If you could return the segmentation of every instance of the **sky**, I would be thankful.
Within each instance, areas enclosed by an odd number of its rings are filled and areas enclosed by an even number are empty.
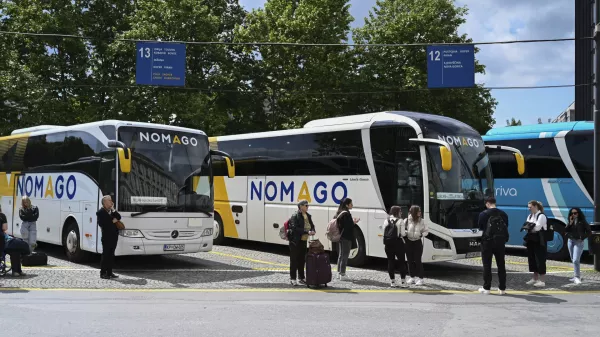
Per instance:
[[[574,37],[574,0],[456,0],[456,4],[460,6],[466,5],[469,10],[465,23],[460,28],[458,32],[466,34],[476,42],[536,39],[546,39]],[[476,81],[490,87],[552,85],[574,84],[575,79],[574,70],[575,49],[573,41],[498,45],[482,45],[476,57],[478,61],[486,66],[486,74],[477,74]],[[524,125],[536,123],[539,117],[545,123],[556,117],[574,101],[575,88],[499,90],[492,90],[492,94],[498,102],[495,112],[496,126],[505,126],[507,119],[515,118],[521,120]],[[350,0],[350,10],[355,19],[351,26],[358,27],[364,25],[364,19],[375,4],[376,0]],[[249,9],[262,7],[267,0],[240,0],[241,4]]]

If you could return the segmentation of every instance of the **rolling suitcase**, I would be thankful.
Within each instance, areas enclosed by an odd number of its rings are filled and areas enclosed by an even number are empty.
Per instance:
[[[47,265],[48,259],[47,254],[39,252],[34,252],[31,254],[22,256],[21,261],[22,266],[42,266]]]
[[[306,265],[306,283],[307,287],[315,286],[316,287],[322,286],[327,287],[327,285],[332,279],[332,274],[331,267],[328,254],[324,252],[319,254],[309,253],[307,254]]]

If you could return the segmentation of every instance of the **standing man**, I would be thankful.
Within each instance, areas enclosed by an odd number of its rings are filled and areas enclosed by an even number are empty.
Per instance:
[[[508,224],[508,217],[506,213],[496,207],[496,199],[493,197],[487,197],[485,204],[487,209],[480,214],[478,221],[479,228],[482,233],[481,250],[482,248],[482,258],[484,273],[484,286],[478,290],[483,294],[490,294],[492,275],[492,257],[495,257],[498,271],[499,285],[499,294],[504,296],[506,288],[505,248],[505,244],[509,241]]]
[[[101,228],[102,232],[102,239],[101,239],[103,250],[101,261],[101,266],[100,277],[103,279],[113,279],[119,277],[114,274],[112,270],[114,263],[116,247],[117,247],[119,231],[115,223],[121,220],[121,216],[114,208],[114,204],[110,195],[107,195],[102,198],[102,207],[96,212],[98,224]]]

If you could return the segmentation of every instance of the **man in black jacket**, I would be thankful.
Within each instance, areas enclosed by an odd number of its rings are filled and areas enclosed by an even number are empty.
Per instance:
[[[315,228],[311,216],[307,211],[309,206],[307,200],[301,200],[298,204],[298,210],[289,220],[289,231],[288,236],[290,252],[290,284],[297,285],[296,277],[298,276],[300,284],[306,284],[305,275],[305,266],[307,250],[307,245],[308,237],[315,234]]]
[[[492,274],[491,268],[492,262],[492,257],[495,257],[498,271],[499,285],[499,294],[504,295],[506,288],[505,250],[505,244],[509,241],[508,224],[508,217],[506,213],[496,207],[496,199],[493,197],[488,197],[485,202],[487,209],[480,214],[478,221],[479,228],[482,233],[482,240],[481,244],[482,254],[482,258],[484,273],[484,286],[478,290],[483,294],[490,294]]]
[[[98,224],[101,228],[102,232],[102,238],[101,240],[103,248],[101,263],[101,268],[100,275],[102,279],[119,278],[112,271],[118,239],[119,231],[116,226],[115,223],[121,219],[120,214],[113,208],[114,204],[112,201],[111,196],[107,195],[102,198],[102,207],[96,212]]]

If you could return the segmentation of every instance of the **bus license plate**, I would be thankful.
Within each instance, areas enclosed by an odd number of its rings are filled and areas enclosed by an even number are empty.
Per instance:
[[[163,250],[166,251],[184,251],[185,244],[165,244]]]
[[[481,252],[470,252],[466,254],[466,258],[472,258],[479,257],[481,256]]]

